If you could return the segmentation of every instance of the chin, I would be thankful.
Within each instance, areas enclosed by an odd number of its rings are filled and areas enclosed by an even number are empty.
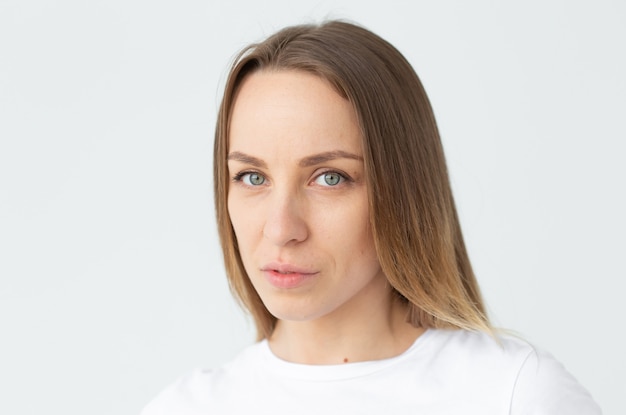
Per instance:
[[[289,302],[289,304],[282,303],[280,304],[269,304],[268,302],[264,302],[265,306],[272,315],[279,320],[298,322],[304,322],[313,320],[320,317],[324,313],[318,309],[312,309],[302,304],[295,304],[296,302]]]

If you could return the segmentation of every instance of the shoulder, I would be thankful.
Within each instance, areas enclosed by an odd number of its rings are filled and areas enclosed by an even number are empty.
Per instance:
[[[512,336],[490,335],[486,333],[461,330],[429,330],[416,349],[414,353],[415,358],[421,360],[422,374],[428,379],[436,379],[440,385],[446,385],[446,390],[461,390],[460,394],[467,393],[469,397],[478,395],[489,401],[501,400],[498,404],[500,408],[510,401],[511,394],[520,370],[529,356],[535,352],[534,347],[527,342]],[[423,373],[424,369],[428,372]]]
[[[182,415],[198,415],[204,413],[204,407],[206,406],[207,392],[210,391],[214,372],[209,370],[196,369],[181,377],[158,394],[142,411],[140,415],[168,415],[176,413]]]
[[[505,398],[509,402],[510,414],[537,414],[562,414],[575,415],[600,414],[601,410],[583,386],[549,353],[516,336],[501,333],[493,336],[483,333],[456,330],[454,331],[435,331],[434,336],[433,347],[437,349],[438,369],[449,367],[446,376],[461,376],[466,384],[491,391]]]
[[[482,372],[496,371],[500,375],[506,370],[517,372],[529,356],[536,352],[536,348],[523,339],[509,335],[503,334],[490,335],[486,333],[461,330],[432,330],[426,333],[431,335],[427,342],[431,354],[438,360],[453,362],[455,367],[480,368]]]
[[[535,347],[525,360],[519,371],[516,381],[512,399],[511,414],[553,414],[574,415],[601,414],[601,410],[589,393],[560,362],[547,352]]]
[[[257,343],[245,349],[236,357],[222,367],[215,369],[195,369],[182,376],[159,393],[142,411],[140,415],[195,415],[206,414],[209,409],[215,409],[216,402],[228,399],[227,395],[231,394],[237,391],[235,383],[237,378],[241,379],[245,374],[241,372],[249,369],[259,353],[260,345]],[[219,400],[215,399],[220,396]]]

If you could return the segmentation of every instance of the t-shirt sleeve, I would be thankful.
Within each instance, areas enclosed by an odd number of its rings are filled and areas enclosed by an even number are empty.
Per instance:
[[[533,349],[528,355],[521,367],[516,380],[511,405],[510,415],[601,415],[601,410],[589,393],[563,366],[547,352]]]

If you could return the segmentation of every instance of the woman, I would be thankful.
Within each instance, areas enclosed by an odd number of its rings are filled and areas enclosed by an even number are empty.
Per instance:
[[[552,357],[521,340],[493,332],[466,251],[449,184],[443,152],[432,109],[420,81],[410,65],[393,46],[367,30],[348,23],[333,21],[317,26],[290,27],[243,51],[231,69],[219,114],[215,140],[214,171],[217,218],[227,273],[234,293],[255,319],[259,340],[224,367],[210,371],[196,371],[171,386],[146,408],[143,414],[260,413],[285,414],[353,413],[492,414],[596,414],[601,412],[587,392]]]

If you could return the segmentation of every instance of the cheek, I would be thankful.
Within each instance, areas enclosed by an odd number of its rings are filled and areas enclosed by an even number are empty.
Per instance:
[[[316,229],[324,229],[325,236],[324,238],[328,244],[333,246],[336,251],[347,252],[350,254],[358,253],[362,255],[371,253],[374,249],[373,237],[370,228],[369,216],[367,206],[360,203],[347,204],[341,211],[333,210],[328,210],[317,224]]]
[[[360,254],[370,259],[377,257],[369,216],[368,207],[364,206],[361,211],[361,215],[359,216],[358,221],[354,226],[358,226],[360,230],[357,235],[356,234],[354,243],[358,249]]]
[[[246,231],[250,226],[246,221],[246,214],[245,209],[240,202],[234,201],[232,197],[229,196],[227,204],[228,209],[228,213],[230,220],[239,244],[246,239]]]
[[[246,263],[249,261],[261,242],[263,231],[263,215],[259,205],[246,200],[242,200],[235,195],[234,197],[229,197],[227,205],[230,221],[234,231],[237,246],[242,259]]]
[[[369,228],[369,220],[364,225],[363,231],[357,237],[355,243],[358,247],[358,251],[360,255],[370,260],[374,258],[377,258],[375,246],[372,234]]]

